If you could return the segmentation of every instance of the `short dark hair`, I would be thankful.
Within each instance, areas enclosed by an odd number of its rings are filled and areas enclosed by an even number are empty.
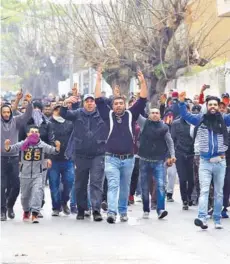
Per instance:
[[[218,106],[220,103],[220,99],[218,97],[214,96],[207,96],[206,100],[206,104],[208,104],[209,101],[214,100],[218,102]]]
[[[37,101],[33,102],[33,107],[36,108],[40,109],[42,112],[43,108],[43,104],[41,102]]]
[[[118,100],[123,100],[125,104],[126,102],[126,101],[124,97],[122,96],[116,96],[118,97],[114,97],[112,103],[113,105],[115,101]]]
[[[26,132],[27,133],[31,132],[30,131],[30,129],[38,129],[39,131],[39,127],[35,125],[29,125],[28,127],[27,125]]]

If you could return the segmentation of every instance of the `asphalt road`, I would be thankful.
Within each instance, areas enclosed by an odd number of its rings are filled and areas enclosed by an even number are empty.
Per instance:
[[[150,219],[142,219],[142,208],[141,203],[137,203],[129,208],[129,223],[118,223],[111,225],[105,221],[97,223],[88,218],[83,221],[77,221],[74,215],[69,216],[51,217],[50,189],[46,188],[46,204],[43,211],[44,217],[38,225],[22,222],[22,211],[19,198],[15,207],[16,219],[1,223],[1,251],[2,263],[7,264],[19,263],[22,264],[46,263],[63,264],[78,264],[82,263],[91,264],[162,264],[178,263],[211,264],[213,263],[230,264],[230,219],[223,219],[224,230],[215,230],[211,219],[209,222],[209,230],[203,231],[194,226],[193,222],[197,212],[197,207],[193,207],[188,211],[182,211],[178,188],[176,192],[176,200],[174,203],[166,204],[169,214],[167,218],[163,220],[158,220],[155,211],[151,212]]]

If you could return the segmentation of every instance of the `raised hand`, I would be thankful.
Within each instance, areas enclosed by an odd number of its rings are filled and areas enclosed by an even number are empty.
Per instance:
[[[32,95],[28,93],[25,95],[25,100],[29,102],[29,104],[32,100]]]
[[[65,103],[73,103],[71,104],[76,103],[78,102],[78,98],[75,96],[71,96],[65,100]]]
[[[20,90],[16,95],[17,100],[20,101],[21,100],[23,96],[22,89],[20,89]]]
[[[97,72],[97,78],[98,80],[102,80],[102,69],[101,64],[99,67],[98,65]]]
[[[160,101],[161,105],[164,105],[166,102],[167,98],[165,94],[162,94],[160,97]]]
[[[144,83],[145,81],[145,79],[143,74],[140,70],[137,72],[137,76],[140,83]]]
[[[72,89],[72,95],[74,96],[78,96],[78,84],[76,83],[74,83],[74,87]]]
[[[114,96],[117,97],[121,96],[120,87],[119,85],[115,85],[113,92]]]
[[[179,95],[179,100],[180,102],[184,102],[186,97],[186,92],[181,92]]]

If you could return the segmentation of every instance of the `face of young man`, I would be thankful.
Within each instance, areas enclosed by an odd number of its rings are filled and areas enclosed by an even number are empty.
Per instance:
[[[217,114],[215,113],[219,112],[219,106],[218,101],[214,100],[209,100],[211,101],[208,101],[207,105],[207,109],[210,114]]]
[[[91,98],[89,98],[85,100],[83,105],[86,110],[86,111],[91,112],[93,112],[95,110],[96,106],[95,100]]]
[[[227,113],[227,108],[225,104],[223,103],[222,102],[219,106],[219,111],[222,113]]]
[[[3,107],[1,111],[2,118],[7,121],[9,120],[11,115],[11,111],[9,107]]]
[[[150,110],[149,119],[156,122],[160,121],[161,117],[160,119],[160,113],[159,109],[153,108],[155,109],[152,109]]]
[[[36,128],[30,128],[30,130],[27,134],[27,136],[29,136],[33,134],[37,134],[39,138],[40,136],[40,134],[38,129]]]
[[[125,103],[123,99],[119,98],[120,99],[115,99],[113,103],[113,110],[116,114],[120,115],[123,114],[126,108]]]
[[[44,115],[47,115],[45,116],[50,117],[52,115],[52,111],[50,106],[45,106],[47,107],[44,107],[43,111]]]

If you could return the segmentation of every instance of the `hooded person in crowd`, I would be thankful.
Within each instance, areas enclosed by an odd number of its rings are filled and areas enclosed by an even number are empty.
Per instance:
[[[27,94],[24,99],[28,101],[28,104],[25,113],[17,116],[13,116],[11,108],[7,105],[3,105],[1,108],[1,221],[7,220],[6,212],[8,212],[8,217],[12,220],[15,216],[13,208],[19,193],[20,188],[19,179],[19,152],[15,150],[9,153],[5,150],[4,145],[5,140],[9,138],[13,145],[18,142],[18,137],[19,131],[28,121],[31,118],[32,114],[33,107],[31,103],[32,98],[31,95]],[[8,197],[6,197],[6,193],[8,193]]]

